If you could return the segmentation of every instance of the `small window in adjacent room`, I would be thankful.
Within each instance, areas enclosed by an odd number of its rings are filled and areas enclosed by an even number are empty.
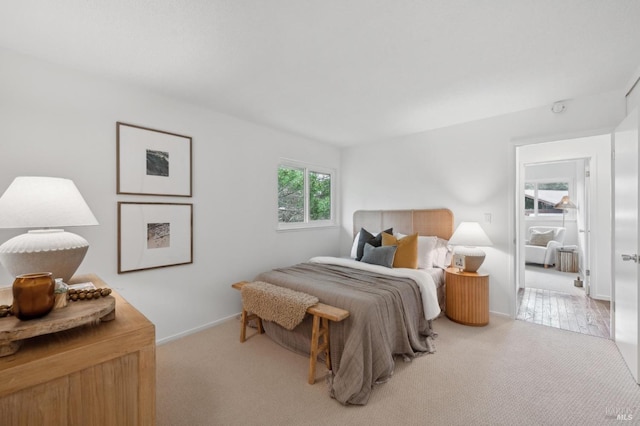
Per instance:
[[[563,210],[554,207],[563,197],[569,195],[569,182],[525,182],[525,216],[530,217],[562,217]]]
[[[280,164],[278,168],[278,229],[289,229],[335,225],[334,205],[335,193],[334,170],[305,164],[288,160]]]

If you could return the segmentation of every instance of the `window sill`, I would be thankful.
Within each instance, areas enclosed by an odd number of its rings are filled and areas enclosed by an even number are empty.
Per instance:
[[[559,221],[562,222],[562,216],[557,217],[543,216],[525,216],[525,221],[529,221],[542,222],[546,221],[549,222],[555,222]],[[576,218],[567,218],[569,217],[565,218],[565,222],[576,222]]]
[[[307,230],[338,228],[340,226],[335,223],[330,223],[314,224],[304,223],[302,224],[296,224],[278,225],[276,229],[277,232],[302,231]]]

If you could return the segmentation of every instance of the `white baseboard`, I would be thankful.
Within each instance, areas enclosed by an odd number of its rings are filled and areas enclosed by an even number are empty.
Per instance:
[[[187,336],[221,324],[236,318],[242,313],[238,312],[229,316],[213,322],[205,324],[195,328],[191,329],[185,331],[171,336],[156,340],[156,345],[161,345]]]

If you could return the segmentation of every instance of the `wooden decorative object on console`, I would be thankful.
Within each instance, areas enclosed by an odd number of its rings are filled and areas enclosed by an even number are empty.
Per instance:
[[[54,333],[77,327],[88,323],[113,320],[115,316],[115,298],[111,296],[89,301],[85,303],[72,303],[63,308],[55,309],[45,316],[40,318],[28,320],[21,320],[14,316],[0,319],[0,357],[11,355],[18,351],[23,341],[32,337]],[[0,289],[0,298],[3,298],[5,292],[9,293],[8,289]]]

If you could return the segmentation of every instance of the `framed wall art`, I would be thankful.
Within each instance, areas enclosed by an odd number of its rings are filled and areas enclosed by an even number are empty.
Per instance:
[[[465,255],[461,254],[453,254],[452,259],[452,265],[456,268],[461,272],[465,270],[466,264],[465,259]]]
[[[118,273],[123,273],[193,263],[193,204],[163,203],[118,202]]]
[[[117,122],[116,140],[117,144],[117,194],[124,194],[172,196],[192,197],[192,138],[187,136],[142,127],[121,122]]]

